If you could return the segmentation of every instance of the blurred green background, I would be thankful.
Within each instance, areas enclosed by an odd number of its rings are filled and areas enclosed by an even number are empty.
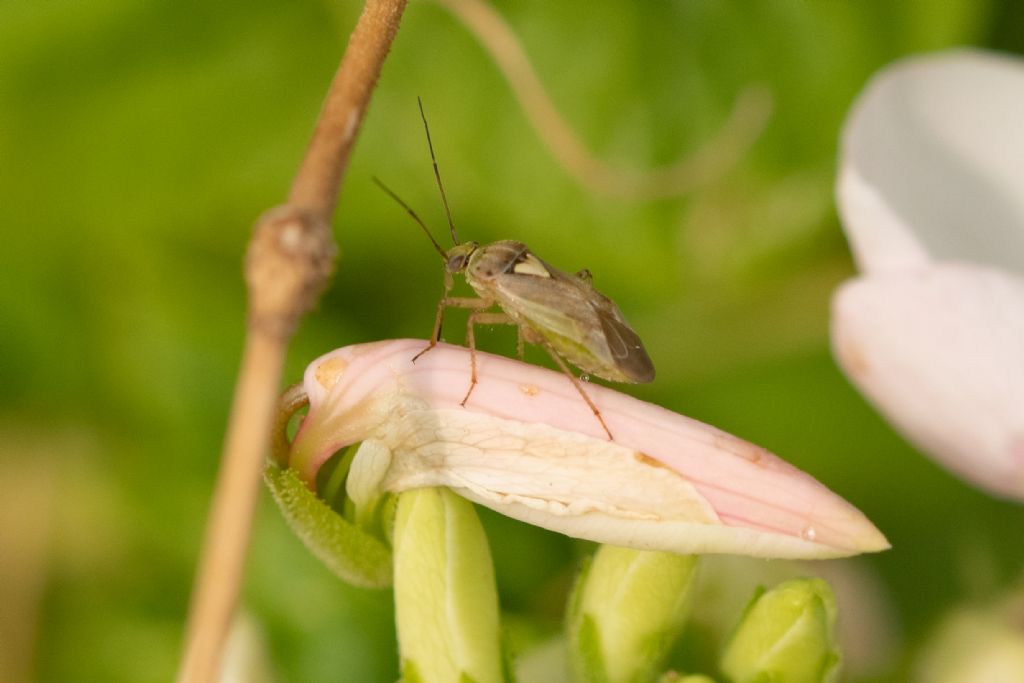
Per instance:
[[[1004,589],[1024,568],[1024,509],[976,493],[914,452],[852,390],[833,364],[827,344],[829,292],[854,271],[831,201],[837,139],[844,113],[871,72],[902,55],[966,44],[1024,51],[1024,12],[1016,1],[723,0],[522,2],[494,3],[513,26],[559,108],[597,156],[624,167],[645,168],[674,161],[712,139],[745,86],[764,84],[774,99],[772,118],[754,147],[725,174],[682,198],[638,202],[597,195],[574,182],[539,140],[491,59],[462,24],[430,1],[410,4],[350,165],[335,225],[341,256],[333,286],[299,330],[289,357],[285,380],[295,381],[308,361],[337,346],[383,338],[428,335],[442,282],[438,259],[416,227],[369,179],[379,174],[445,236],[415,98],[424,97],[449,197],[464,240],[519,239],[566,271],[588,267],[642,335],[660,373],[654,385],[626,390],[764,445],[809,472],[862,509],[889,536],[893,551],[843,564],[822,563],[798,571],[855,576],[881,608],[872,616],[889,629],[888,645],[849,669],[851,680],[905,680],[937,619],[958,602],[986,599]],[[184,616],[240,352],[245,315],[240,263],[254,218],[283,199],[360,6],[357,2],[177,2],[4,0],[0,5],[0,378],[0,605],[7,674],[47,681],[166,681],[176,669]],[[397,671],[390,594],[343,586],[308,554],[265,496],[256,527],[244,598],[279,681],[394,681]],[[581,548],[567,539],[486,514],[485,523],[504,537],[494,548],[503,607],[521,623],[554,628]],[[503,352],[514,348],[514,332],[499,329],[482,335],[482,347]],[[731,569],[755,575],[776,563],[738,559]],[[461,340],[455,315],[447,338]]]

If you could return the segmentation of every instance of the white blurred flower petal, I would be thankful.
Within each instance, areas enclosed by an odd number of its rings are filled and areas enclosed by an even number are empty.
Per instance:
[[[292,446],[291,463],[309,483],[322,463],[340,448],[357,441],[373,440],[393,454],[383,485],[391,492],[426,486],[448,486],[468,498],[510,516],[569,535],[628,547],[689,553],[716,552],[775,557],[827,557],[882,550],[889,544],[860,512],[807,475],[760,448],[706,425],[595,384],[586,388],[616,439],[610,443],[597,420],[564,375],[489,354],[477,353],[479,383],[465,407],[458,405],[469,383],[469,352],[466,348],[440,345],[413,364],[410,360],[426,343],[419,340],[397,340],[341,348],[311,363],[304,380],[311,408]]]
[[[911,441],[963,477],[1003,495],[1024,499],[1024,308],[1024,278],[999,270],[964,264],[942,264],[916,272],[871,276],[846,283],[833,301],[833,343],[836,355],[851,380]]]
[[[921,265],[928,260],[967,260],[1024,273],[1024,61],[967,50],[905,60],[879,73],[861,95],[844,128],[838,195],[841,216],[860,268],[865,272],[889,272]]]
[[[878,73],[858,100],[844,128],[838,187],[839,211],[856,258],[865,277],[840,289],[833,303],[833,342],[836,355],[854,383],[917,446],[966,479],[999,494],[1024,499],[1024,322],[1024,98],[1024,61],[979,51],[960,50],[904,60]]]

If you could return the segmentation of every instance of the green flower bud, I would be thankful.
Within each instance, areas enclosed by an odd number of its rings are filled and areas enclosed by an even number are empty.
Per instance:
[[[499,612],[491,558],[485,535],[472,504],[445,488],[412,489],[399,496],[394,529],[394,584],[398,638],[404,681],[428,683],[499,683],[504,679],[499,642]]]
[[[650,551],[642,551],[602,545],[580,575],[569,609],[570,658],[577,680],[614,683],[653,680],[660,670],[671,645],[682,629],[697,564],[697,557]]]
[[[819,579],[798,579],[785,582],[755,597],[747,609],[722,658],[721,670],[734,683],[820,683],[834,680],[838,671],[839,655],[835,645],[834,627],[836,616],[835,599],[827,583]]]

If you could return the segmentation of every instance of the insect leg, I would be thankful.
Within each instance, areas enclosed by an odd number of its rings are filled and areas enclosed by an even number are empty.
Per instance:
[[[578,379],[571,371],[562,358],[547,344],[542,344],[552,358],[564,373],[570,380],[575,388],[590,408],[605,432],[609,440],[613,440],[613,436],[604,421],[599,410],[584,390]]]
[[[470,385],[460,405],[464,407],[477,383],[475,348],[475,325],[482,324],[517,324],[508,315],[502,312],[491,312],[483,310],[475,310],[468,316],[466,338],[471,354],[471,374]]]
[[[430,350],[434,348],[439,341],[443,322],[444,311],[447,306],[448,294],[454,285],[454,281],[451,273],[445,271],[444,278],[444,290],[442,297],[438,303],[434,327],[432,333],[428,346],[413,357],[412,361],[414,364],[416,360]]]
[[[414,362],[423,355],[435,347],[439,340],[439,333],[444,309],[449,307],[471,309],[486,309],[493,305],[492,301],[477,298],[465,297],[444,297],[439,301],[437,318],[435,322],[435,334],[425,348],[413,357],[412,362]]]
[[[517,354],[518,360],[523,361],[524,357],[524,343],[525,345],[524,332],[523,328],[521,325],[517,327]]]

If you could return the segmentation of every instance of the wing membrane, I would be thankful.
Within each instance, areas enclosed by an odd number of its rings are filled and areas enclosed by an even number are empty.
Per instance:
[[[629,326],[615,304],[591,286],[587,280],[564,273],[541,261],[548,272],[547,276],[512,273],[497,276],[490,285],[499,304],[509,315],[544,339],[554,350],[585,372],[610,380],[626,382],[650,382],[654,376],[653,365],[638,336]]]
[[[653,364],[638,335],[625,322],[621,317],[621,313],[613,303],[609,302],[614,309],[615,316],[604,310],[597,310],[596,313],[607,341],[609,350],[616,363],[618,369],[628,376],[634,382],[645,383],[653,380],[655,373]]]

